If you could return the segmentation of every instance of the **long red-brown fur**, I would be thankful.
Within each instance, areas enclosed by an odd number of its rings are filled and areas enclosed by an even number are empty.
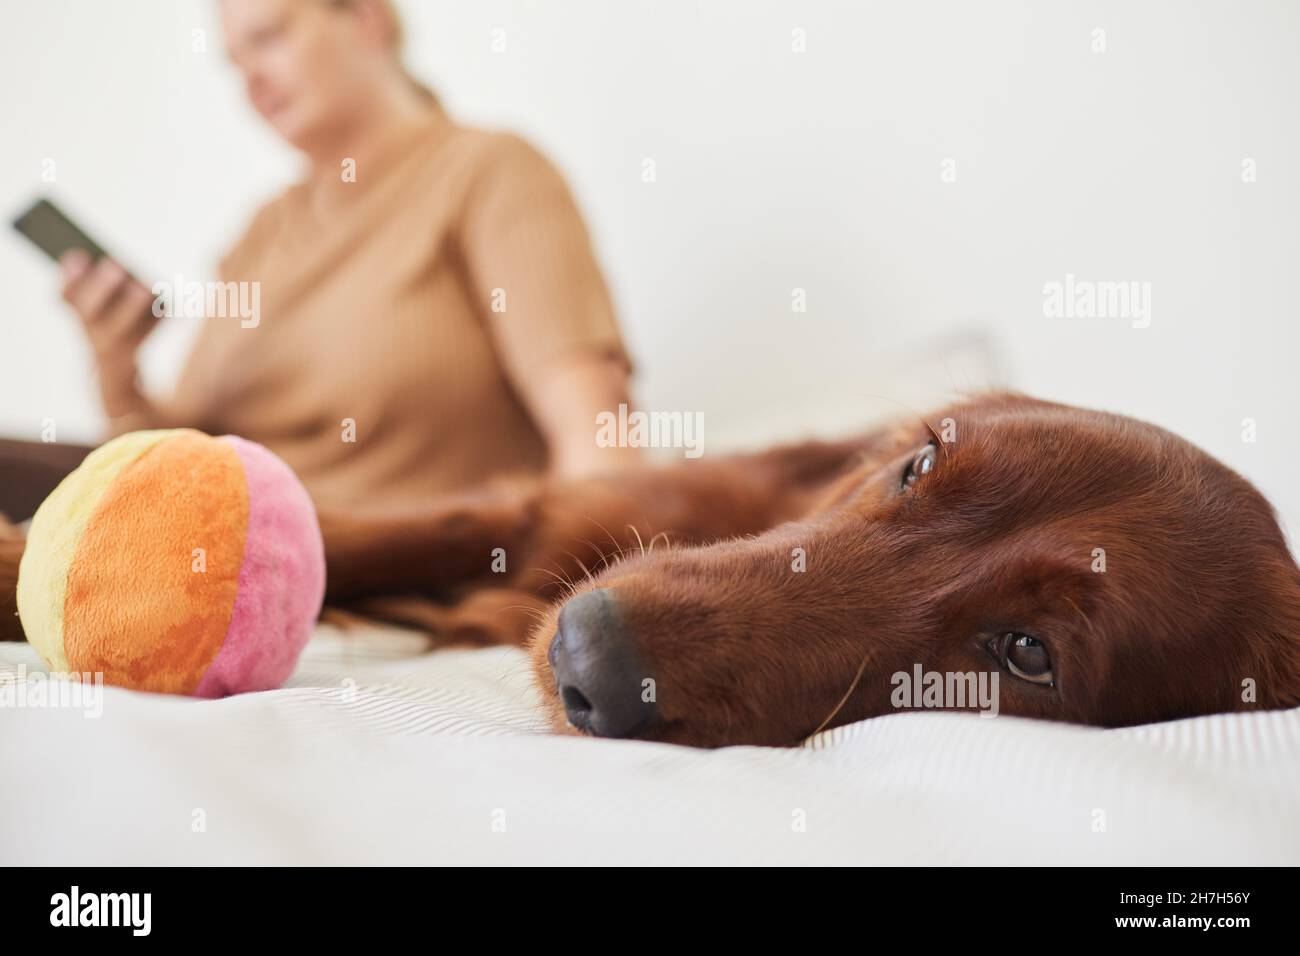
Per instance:
[[[655,674],[660,718],[645,737],[708,746],[736,743],[794,744],[818,729],[891,712],[891,675],[909,671],[999,672],[1001,713],[1115,726],[1201,714],[1300,705],[1300,572],[1268,503],[1246,480],[1175,435],[1131,419],[998,392],[850,440],[805,443],[758,454],[695,461],[581,481],[535,483],[456,496],[399,513],[322,513],[328,565],[328,602],[424,627],[440,642],[529,644],[535,678],[554,728],[571,733],[545,656],[564,600],[594,587],[610,588]],[[1056,680],[1050,688],[1018,680],[989,652],[989,638],[1005,631],[1032,633],[1050,647]],[[939,436],[934,471],[907,489],[898,481],[911,456]]]
[[[414,515],[326,518],[331,558],[331,595],[340,600],[394,588],[441,595],[449,603],[445,625],[465,639],[530,644],[535,675],[555,729],[569,731],[545,655],[562,601],[576,591],[610,587],[656,674],[662,719],[650,736],[693,744],[794,743],[816,729],[890,711],[890,676],[918,665],[931,672],[1000,670],[984,642],[1000,630],[1031,632],[1050,644],[1058,677],[1052,689],[1028,684],[1001,670],[1000,712],[1110,726],[1208,713],[1300,704],[1300,574],[1268,502],[1243,478],[1173,434],[1132,419],[993,393],[850,441],[809,444],[580,482],[542,483],[515,491],[464,497]],[[946,421],[952,428],[933,473],[904,495],[896,485],[900,470]],[[490,571],[495,548],[505,551],[507,571]],[[807,570],[792,569],[802,552]]]

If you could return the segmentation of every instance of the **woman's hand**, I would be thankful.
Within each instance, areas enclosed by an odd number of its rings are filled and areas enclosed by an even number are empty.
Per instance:
[[[60,261],[63,299],[73,307],[81,321],[93,351],[109,416],[119,414],[113,405],[135,393],[137,377],[136,353],[140,345],[158,322],[153,310],[154,298],[152,292],[131,276],[117,262],[105,257],[92,264],[90,256],[79,249],[65,254]]]

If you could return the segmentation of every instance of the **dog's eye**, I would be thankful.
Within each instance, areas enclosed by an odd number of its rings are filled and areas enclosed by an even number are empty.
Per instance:
[[[995,637],[990,648],[1001,665],[1012,675],[1034,684],[1054,686],[1054,678],[1050,656],[1046,646],[1034,637],[1018,632],[1008,632]]]
[[[928,444],[917,452],[904,469],[900,487],[904,490],[913,485],[932,470],[935,464],[937,456],[937,449],[934,444]]]

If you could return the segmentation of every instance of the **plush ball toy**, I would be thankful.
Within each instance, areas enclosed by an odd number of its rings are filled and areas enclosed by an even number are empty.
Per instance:
[[[287,678],[310,634],[323,601],[325,573],[323,545],[315,511],[306,491],[287,465],[264,447],[233,436],[213,437],[188,429],[134,432],[118,437],[92,452],[45,500],[33,518],[19,572],[17,603],[25,633],[52,671],[102,673],[104,682],[136,689],[208,697],[275,688]]]

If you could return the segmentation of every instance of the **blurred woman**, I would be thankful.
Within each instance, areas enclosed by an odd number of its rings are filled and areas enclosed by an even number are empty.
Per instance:
[[[306,177],[260,209],[219,268],[223,282],[260,283],[259,322],[207,316],[171,398],[146,396],[137,376],[137,349],[154,325],[153,294],[112,262],[72,253],[63,260],[63,295],[82,319],[94,352],[101,396],[114,433],[149,427],[191,426],[213,433],[235,433],[270,446],[295,469],[318,502],[335,507],[407,502],[504,476],[552,471],[571,476],[625,465],[637,456],[634,449],[596,447],[595,416],[628,401],[629,363],[585,226],[563,179],[546,159],[519,137],[458,125],[402,66],[400,23],[389,0],[219,0],[227,48],[255,110],[306,159]]]

